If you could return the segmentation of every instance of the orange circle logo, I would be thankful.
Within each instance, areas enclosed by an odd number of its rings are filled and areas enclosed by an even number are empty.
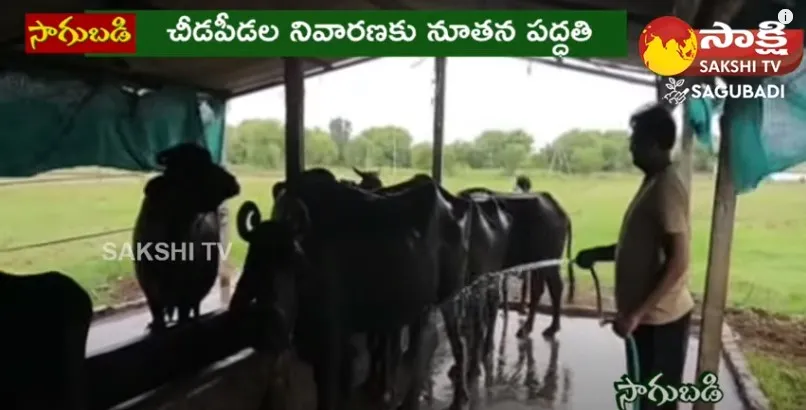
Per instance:
[[[699,41],[695,32],[685,21],[673,16],[664,16],[653,20],[644,28],[640,36],[638,45],[640,55],[646,67],[652,72],[661,76],[674,76],[682,73],[691,66],[697,54]]]

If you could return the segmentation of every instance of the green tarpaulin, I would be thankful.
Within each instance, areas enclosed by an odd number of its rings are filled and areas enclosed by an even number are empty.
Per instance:
[[[181,142],[196,142],[208,148],[216,161],[222,161],[225,106],[224,102],[200,96],[194,90],[173,88],[157,90],[135,90],[114,82],[102,81],[92,84],[49,72],[28,72],[6,71],[0,77],[0,173],[1,177],[24,177],[56,169],[81,166],[100,166],[131,170],[155,170],[155,153]]]
[[[806,63],[801,61],[800,67],[793,72],[783,76],[760,79],[746,78],[726,78],[726,81],[754,84],[784,84],[786,95],[784,99],[731,99],[723,103],[730,106],[730,121],[732,178],[737,192],[742,193],[755,189],[768,175],[785,170],[806,160]],[[710,123],[711,117],[719,114],[722,102],[711,99],[688,99],[686,103],[689,119],[700,141],[708,146],[713,147]],[[753,1],[737,17],[734,27],[758,27],[758,21],[776,20],[780,6]],[[793,9],[794,20],[786,27],[790,29],[806,29],[806,2],[798,2]]]

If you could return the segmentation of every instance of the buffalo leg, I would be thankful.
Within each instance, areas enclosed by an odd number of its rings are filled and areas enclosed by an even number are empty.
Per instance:
[[[525,321],[521,328],[516,333],[516,337],[521,338],[525,338],[529,336],[533,329],[535,317],[537,313],[537,309],[544,290],[544,280],[542,271],[535,271],[531,273],[531,280],[529,281],[531,289],[531,293],[529,301],[529,306]]]
[[[395,397],[395,388],[397,377],[397,372],[399,361],[401,354],[401,340],[402,332],[400,327],[389,332],[384,345],[384,352],[382,378],[381,384],[383,393],[382,396],[385,403],[389,404],[391,400]]]
[[[342,363],[342,354],[344,350],[339,338],[324,338],[319,346],[320,350],[314,366],[314,376],[317,392],[317,410],[347,410],[341,401],[343,388],[342,383],[341,376],[343,376]]]
[[[177,323],[182,324],[183,324],[189,321],[191,308],[187,305],[182,305],[177,307],[178,312],[178,316]]]
[[[430,381],[431,365],[438,343],[438,331],[433,319],[433,312],[427,312],[415,323],[409,325],[409,346],[403,360],[410,365],[411,372],[408,390],[399,410],[418,410],[420,406],[420,395],[426,385],[429,389],[433,389]],[[433,392],[429,390],[428,397],[432,401]]]
[[[370,360],[368,376],[362,388],[371,395],[377,392],[376,386],[377,382],[381,376],[381,367],[382,363],[384,338],[380,333],[371,332],[367,334],[367,346],[370,356]]]
[[[501,297],[503,301],[503,310],[504,314],[503,317],[502,330],[505,335],[508,327],[508,320],[509,316],[508,313],[510,308],[509,289],[509,275],[504,275],[502,280]]]
[[[483,335],[484,337],[482,348],[481,356],[484,363],[490,363],[492,360],[495,332],[495,324],[498,320],[498,306],[502,303],[499,299],[498,292],[494,291],[487,291],[487,296],[486,300],[487,304],[484,314],[485,314],[484,321],[486,329]]]
[[[543,336],[549,338],[553,337],[560,328],[560,322],[562,302],[563,284],[560,274],[560,268],[556,266],[547,268],[544,275],[544,279],[547,285],[551,302],[552,319],[550,324],[543,332]]]
[[[147,302],[149,310],[152,316],[152,321],[148,328],[156,331],[161,330],[165,328],[166,320],[165,316],[166,314],[165,309],[154,301],[148,298],[147,297]]]
[[[469,401],[469,394],[467,384],[467,376],[466,367],[467,362],[466,353],[466,346],[461,334],[461,323],[458,313],[459,307],[457,301],[452,301],[443,306],[442,311],[448,340],[454,357],[455,363],[449,371],[449,377],[452,381],[454,388],[454,396],[450,409],[456,409],[460,408]]]
[[[523,314],[527,314],[527,300],[530,300],[529,289],[530,288],[529,284],[534,282],[533,277],[537,272],[532,271],[527,271],[522,274],[521,288],[520,293],[520,298],[518,308],[519,313]],[[531,297],[535,297],[534,293]]]

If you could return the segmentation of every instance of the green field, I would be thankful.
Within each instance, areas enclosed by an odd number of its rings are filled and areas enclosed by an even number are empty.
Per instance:
[[[794,184],[769,184],[750,194],[740,196],[735,228],[730,286],[730,301],[733,305],[762,308],[769,311],[791,314],[806,313],[806,265],[801,241],[806,235],[806,218],[801,214],[806,207],[806,186]],[[132,226],[140,203],[145,177],[113,179],[109,178],[69,182],[0,186],[0,226],[4,227],[0,237],[1,249]],[[547,175],[536,171],[531,175],[536,189],[549,191],[556,196],[573,218],[574,250],[588,246],[609,243],[615,240],[623,210],[637,186],[638,175],[614,175],[572,176]],[[102,245],[107,242],[122,243],[130,238],[130,232],[21,251],[0,253],[0,266],[11,272],[32,272],[54,269],[62,270],[72,275],[90,290],[98,303],[108,303],[109,292],[116,279],[131,274],[130,262],[113,262],[102,260]],[[711,177],[699,176],[694,179],[692,196],[693,238],[693,291],[702,291],[708,249],[713,183]],[[256,200],[267,213],[271,206],[270,187],[280,176],[243,172],[241,176],[242,194],[230,202],[233,212],[246,199]],[[492,171],[446,177],[445,186],[452,190],[480,186],[510,191],[513,179]],[[244,256],[245,244],[234,234],[233,261],[238,265]],[[412,172],[400,171],[393,175],[383,174],[389,183],[409,177]],[[605,281],[611,280],[611,273],[604,270]]]
[[[806,236],[806,184],[767,184],[754,192],[740,197],[737,212],[732,256],[729,304],[739,307],[751,307],[775,313],[794,315],[806,313],[806,260],[803,256],[803,240]],[[145,176],[130,178],[92,178],[83,181],[0,186],[0,227],[0,249],[4,249],[132,226],[140,203]],[[535,171],[530,173],[536,190],[550,191],[573,217],[574,251],[589,246],[611,243],[615,240],[624,208],[637,187],[639,176],[610,174],[583,176],[562,176]],[[69,273],[90,291],[97,304],[114,303],[115,288],[121,279],[131,277],[131,261],[103,261],[102,245],[108,242],[120,244],[129,240],[131,232],[108,236],[12,252],[0,251],[0,267],[6,271],[23,273],[57,269]],[[751,365],[778,410],[803,409],[806,399],[802,394],[802,384],[806,377],[806,364],[784,369],[775,363],[794,363],[789,356],[783,359],[768,358],[769,350],[750,354]],[[693,240],[693,292],[702,294],[708,248],[710,220],[713,196],[713,179],[709,176],[697,176],[693,182],[692,194]],[[267,214],[271,206],[270,187],[281,177],[276,173],[239,172],[243,193],[229,203],[233,214],[245,199],[255,200]],[[471,171],[459,176],[447,176],[444,185],[452,191],[479,185],[506,192],[512,189],[513,179],[494,171]],[[245,253],[245,244],[233,233],[232,262],[239,266]],[[385,182],[390,183],[412,176],[412,171],[384,171]],[[612,270],[602,268],[604,283],[612,283]],[[351,174],[340,172],[345,176],[354,178]]]

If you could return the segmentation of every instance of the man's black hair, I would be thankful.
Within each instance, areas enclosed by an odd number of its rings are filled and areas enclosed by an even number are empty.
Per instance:
[[[631,117],[630,124],[634,134],[644,137],[653,138],[660,148],[670,150],[674,147],[676,139],[676,125],[670,111],[660,104],[653,104],[647,108],[640,110]]]

